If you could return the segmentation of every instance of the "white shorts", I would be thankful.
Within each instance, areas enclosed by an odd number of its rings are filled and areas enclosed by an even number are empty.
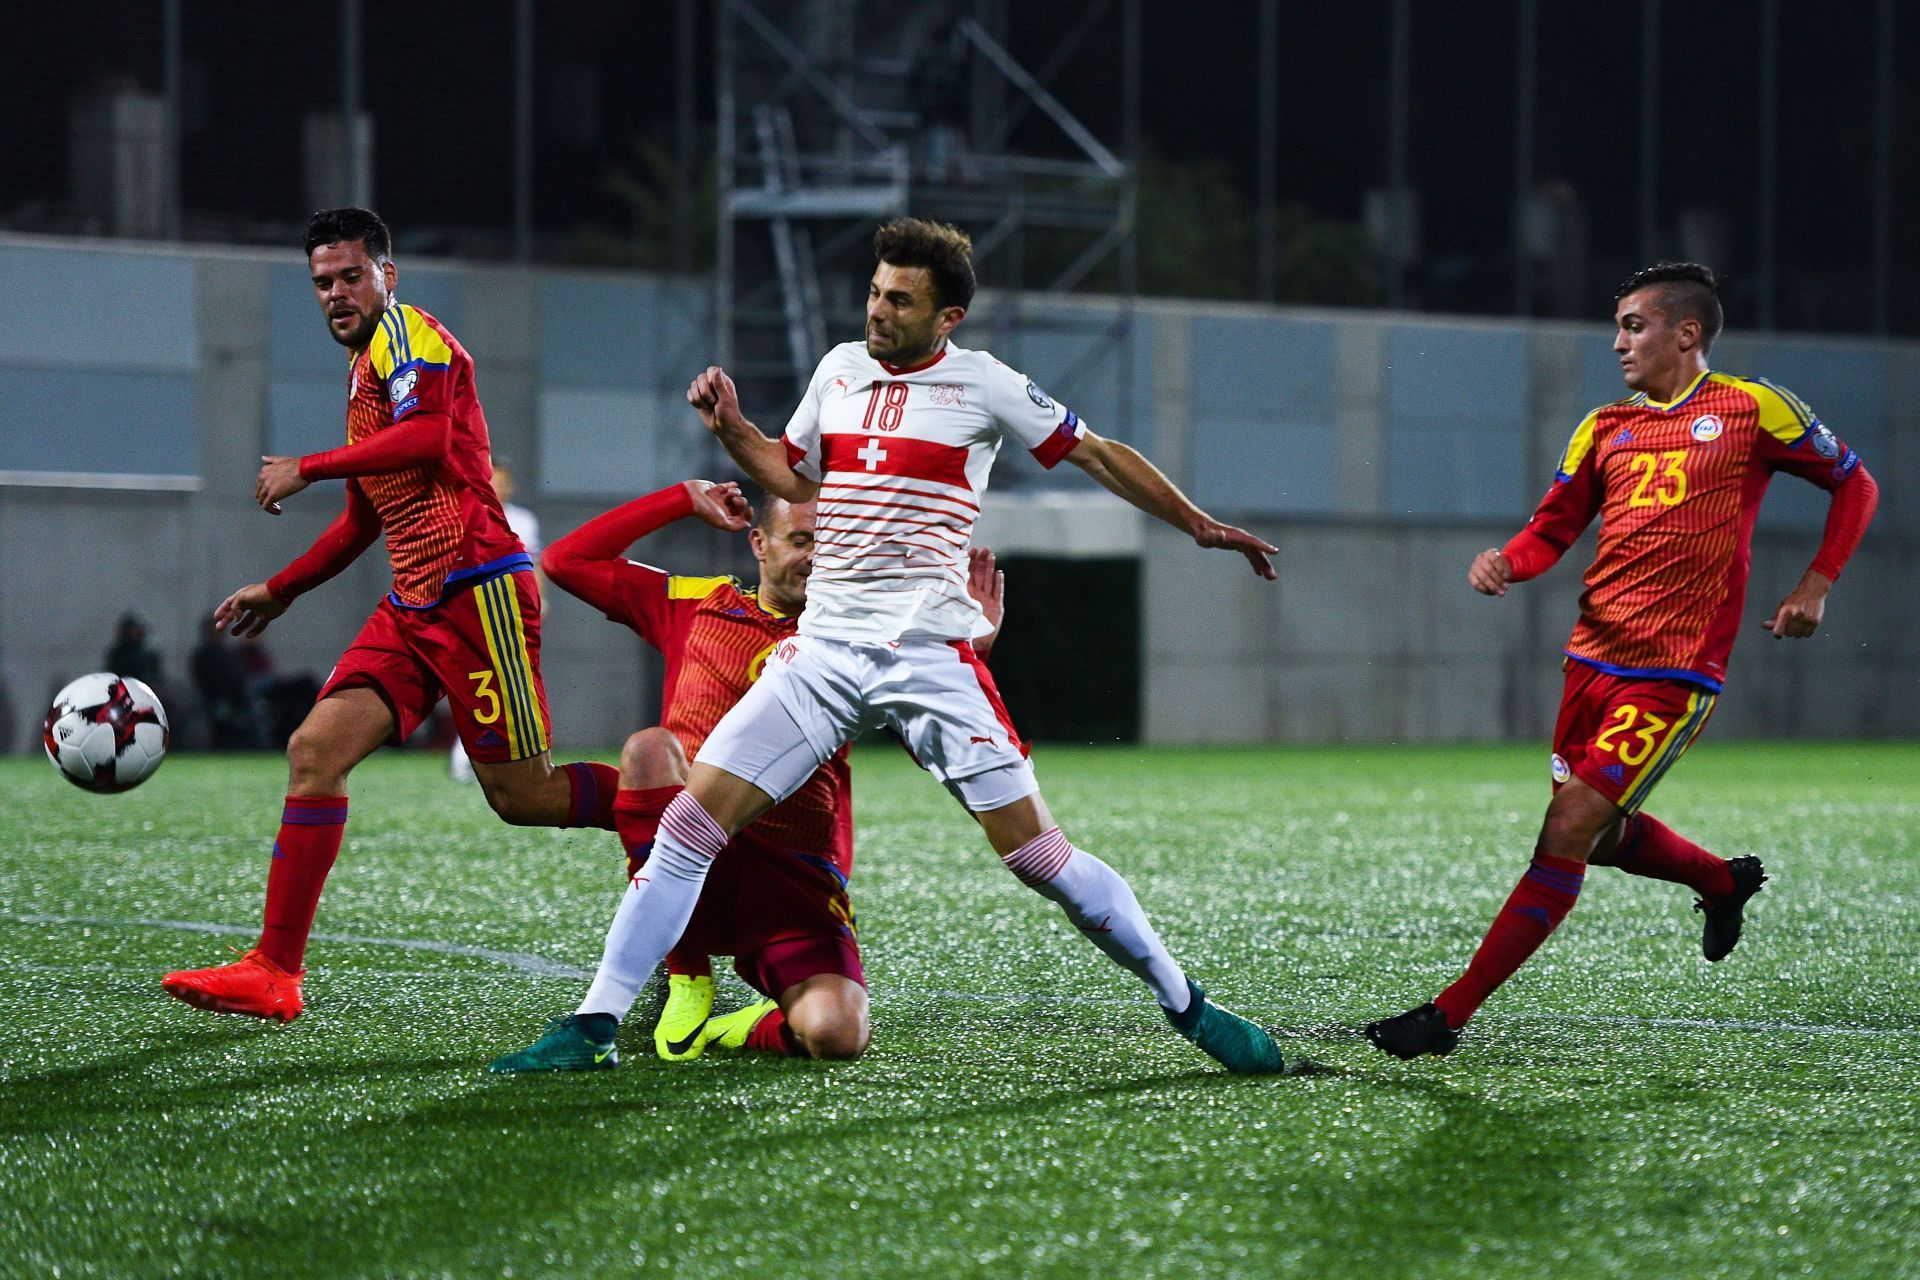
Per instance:
[[[794,793],[820,765],[864,730],[883,727],[892,730],[920,766],[935,776],[972,812],[991,811],[1039,790],[1024,746],[1014,730],[989,673],[967,643],[910,637],[892,644],[855,643],[797,635],[778,646],[755,685],[722,719],[697,753],[697,761],[723,769],[781,800]]]

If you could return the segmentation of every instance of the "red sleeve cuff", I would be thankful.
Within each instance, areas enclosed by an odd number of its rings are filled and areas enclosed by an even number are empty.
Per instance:
[[[786,449],[788,464],[790,468],[797,469],[806,456],[806,451],[791,440],[783,437],[783,442]]]
[[[1564,550],[1529,530],[1522,529],[1502,549],[1502,553],[1508,562],[1512,581],[1519,582],[1535,578],[1553,566]]]
[[[1070,415],[1039,445],[1029,451],[1044,469],[1051,469],[1068,456],[1078,445],[1082,437],[1078,420]]]

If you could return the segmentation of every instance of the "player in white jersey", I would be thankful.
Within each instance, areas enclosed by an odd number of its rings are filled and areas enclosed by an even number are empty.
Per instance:
[[[966,806],[1010,871],[1053,902],[1108,956],[1146,982],[1175,1028],[1233,1072],[1281,1071],[1281,1054],[1266,1031],[1210,1002],[1166,951],[1122,876],[1062,835],[1041,797],[1026,750],[969,639],[988,629],[967,588],[967,547],[996,452],[1010,438],[1048,467],[1068,459],[1131,504],[1191,534],[1199,545],[1239,551],[1262,578],[1273,579],[1272,546],[1199,510],[1138,451],[1095,434],[1019,372],[947,341],[974,295],[969,240],[955,228],[905,218],[879,228],[864,342],[838,346],[820,363],[781,440],[769,439],[742,415],[732,381],[716,366],[695,379],[688,398],[746,475],[780,498],[818,502],[813,565],[798,636],[779,644],[760,679],[707,737],[686,786],[661,817],[656,845],[618,908],[595,981],[575,1015],[556,1020],[531,1048],[495,1061],[498,1071],[568,1070],[612,1065],[616,1029],[654,968],[685,927],[712,859],[733,834],[799,787],[834,752],[866,728],[887,727]]]

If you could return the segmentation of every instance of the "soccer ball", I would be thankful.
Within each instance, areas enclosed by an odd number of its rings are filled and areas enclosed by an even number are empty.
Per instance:
[[[79,677],[59,692],[45,718],[42,740],[51,763],[71,783],[93,792],[110,793],[131,789],[156,771],[166,756],[171,736],[166,712],[152,690],[141,681],[103,672]]]

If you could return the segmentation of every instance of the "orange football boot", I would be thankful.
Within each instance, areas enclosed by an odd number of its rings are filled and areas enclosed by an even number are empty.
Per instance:
[[[257,948],[247,951],[238,961],[217,967],[169,973],[161,980],[164,991],[198,1009],[292,1022],[304,1009],[300,983],[305,972],[288,973]]]

